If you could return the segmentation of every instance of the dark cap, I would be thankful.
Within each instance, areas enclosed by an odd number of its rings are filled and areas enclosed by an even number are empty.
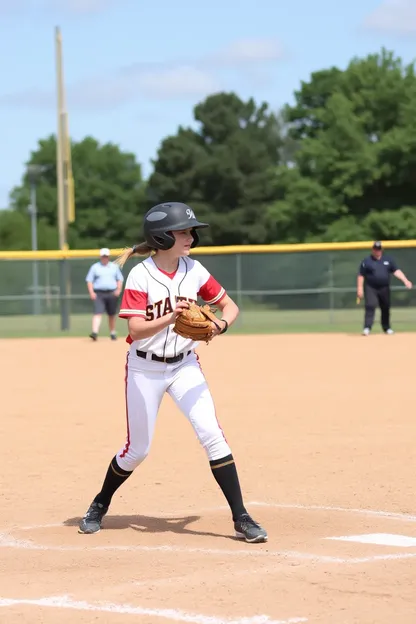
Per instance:
[[[382,250],[382,245],[380,241],[375,241],[373,244],[373,249]]]

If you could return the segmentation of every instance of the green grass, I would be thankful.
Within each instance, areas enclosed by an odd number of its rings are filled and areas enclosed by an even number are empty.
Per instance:
[[[326,332],[356,333],[361,331],[364,311],[362,307],[346,310],[334,310],[331,314],[329,310],[295,311],[283,311],[267,310],[263,308],[253,309],[243,309],[237,322],[230,330],[230,334],[303,333]],[[37,337],[88,336],[91,330],[91,315],[80,314],[71,316],[69,330],[64,332],[60,330],[60,315],[52,315],[0,316],[0,338]],[[392,312],[392,323],[395,330],[411,332],[416,330],[416,308],[394,308]],[[124,336],[126,332],[126,321],[117,319],[117,329],[120,336]],[[104,316],[100,332],[103,337],[108,335],[107,320]],[[374,332],[380,332],[379,315],[378,310],[374,328]]]
[[[297,333],[336,332],[340,333],[360,332],[363,326],[364,310],[360,308],[336,310],[312,310],[278,311],[264,310],[258,311],[254,310],[242,311],[238,326],[232,330],[236,333]],[[396,331],[416,331],[416,308],[394,308],[391,313],[392,324]],[[381,331],[380,324],[380,314],[377,310],[373,333]]]

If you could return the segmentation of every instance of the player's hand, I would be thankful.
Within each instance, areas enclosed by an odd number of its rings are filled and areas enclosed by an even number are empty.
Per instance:
[[[94,292],[90,294],[90,297],[92,301],[96,300],[97,298],[97,294]]]
[[[359,299],[363,299],[363,294],[364,296],[363,290],[364,289],[360,288],[358,289],[357,290],[357,296]]]
[[[404,283],[405,287],[409,289],[413,288],[412,287],[412,282],[410,280],[406,280]]]
[[[218,323],[218,328],[213,322],[211,323],[212,331],[211,340],[215,337],[221,334],[221,332],[225,325],[225,323],[223,323],[219,318]]]
[[[170,320],[171,323],[175,323],[177,316],[185,309],[189,308],[189,303],[185,301],[177,301],[175,309],[171,315]]]

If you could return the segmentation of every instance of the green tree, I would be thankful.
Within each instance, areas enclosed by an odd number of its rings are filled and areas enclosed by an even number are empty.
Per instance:
[[[346,207],[339,201],[335,200],[329,191],[318,181],[312,178],[303,176],[298,168],[291,168],[281,167],[277,170],[276,181],[276,192],[277,200],[269,205],[267,209],[267,220],[269,236],[275,243],[292,242],[305,242],[312,236],[322,237],[331,223],[346,212]]]
[[[0,210],[0,250],[22,250],[24,251],[32,249],[31,234],[31,226],[30,217],[27,211],[25,213],[12,210]],[[48,225],[44,219],[39,219],[37,225],[38,249],[52,249],[57,247],[56,230]]]
[[[319,210],[311,199],[311,209],[317,218],[309,231],[309,236],[320,236],[327,240],[349,240],[382,233],[385,239],[401,238],[406,224],[413,230],[411,219],[416,201],[416,180],[413,174],[416,163],[416,78],[413,64],[405,66],[401,59],[383,49],[380,54],[370,55],[363,59],[354,58],[344,71],[334,68],[312,74],[310,83],[302,83],[301,89],[295,93],[295,106],[285,108],[285,117],[290,123],[290,135],[301,144],[295,154],[294,165],[302,178],[320,184],[327,192],[327,200]],[[292,186],[288,187],[284,201],[293,203],[292,198],[300,181],[294,176]],[[293,232],[301,241],[306,232],[295,225]]]
[[[377,239],[380,238],[374,235],[365,220],[359,220],[352,215],[346,215],[334,220],[326,229],[324,232],[318,235],[308,236],[308,242],[334,242],[357,241],[371,240],[371,238]]]
[[[354,113],[361,118],[367,137],[373,142],[387,131],[396,127],[400,119],[401,113],[409,98],[409,89],[413,91],[415,75],[413,64],[405,65],[400,57],[395,57],[394,53],[383,48],[379,54],[371,54],[364,58],[353,58],[344,71],[336,67],[312,73],[309,82],[302,82],[299,90],[295,91],[295,105],[285,107],[285,117],[291,125],[291,135],[299,139],[316,138],[321,130],[326,130],[328,126],[324,118],[329,99],[336,93],[341,93],[351,102]]]
[[[154,163],[154,170],[148,182],[148,199],[150,203],[169,200],[184,201],[193,205],[200,219],[209,219],[211,227],[202,233],[205,243],[228,244],[265,242],[269,241],[266,213],[268,204],[274,199],[275,169],[279,162],[282,143],[277,116],[269,111],[267,104],[257,105],[253,99],[244,102],[233,93],[220,93],[211,96],[194,108],[194,117],[197,123],[197,130],[180,127],[176,135],[166,138],[162,143]]]
[[[296,156],[297,163],[300,171],[304,176],[311,178],[323,185],[331,194],[335,200],[345,202],[352,198],[361,197],[364,188],[373,181],[377,164],[377,158],[375,149],[365,136],[360,119],[354,113],[352,103],[342,94],[336,93],[327,100],[326,107],[321,115],[327,129],[318,132],[316,138],[306,138]]]
[[[101,145],[90,136],[72,146],[77,218],[68,230],[70,247],[124,246],[138,239],[143,212],[157,202],[175,200],[191,203],[200,219],[208,221],[211,227],[201,232],[202,244],[239,244],[312,241],[340,241],[371,238],[394,239],[416,236],[416,77],[414,64],[406,65],[391,52],[382,49],[380,53],[352,59],[345,70],[333,67],[316,72],[295,91],[295,103],[275,113],[264,103],[257,104],[253,98],[243,101],[234,93],[219,93],[210,96],[194,108],[195,128],[179,127],[177,133],[163,140],[154,163],[154,170],[146,184],[143,180],[140,167],[133,154],[123,152],[114,144]],[[30,156],[29,163],[45,166],[37,187],[40,246],[57,246],[56,141],[52,136],[40,141],[37,148]],[[24,174],[21,185],[11,192],[12,211],[0,217],[0,242],[4,248],[30,247],[28,177]]]
[[[379,212],[372,212],[364,219],[364,227],[372,234],[369,238],[377,240],[383,240],[390,239],[394,240],[407,239],[416,239],[416,207],[403,207],[398,210]]]
[[[142,178],[140,165],[136,161],[134,154],[122,152],[117,145],[109,143],[101,145],[94,138],[88,137],[80,142],[72,144],[72,163],[75,188],[76,220],[69,228],[68,238],[71,247],[123,246],[136,241],[141,223],[141,216],[146,208],[145,199],[145,185]],[[56,138],[52,136],[39,141],[37,150],[31,153],[28,164],[42,165],[44,169],[37,183],[37,203],[40,220],[56,232],[53,248],[58,247],[57,217]],[[11,206],[17,213],[26,214],[30,196],[28,174],[24,173],[22,180],[22,184],[11,191]]]
[[[284,110],[284,114],[287,121],[291,126],[290,135],[297,140],[302,140],[308,138],[316,138],[319,131],[325,129],[325,125],[322,119],[322,114],[325,110],[328,99],[338,90],[343,74],[342,70],[332,67],[332,68],[312,73],[309,82],[302,81],[300,90],[295,91],[295,104],[292,106],[287,105]]]

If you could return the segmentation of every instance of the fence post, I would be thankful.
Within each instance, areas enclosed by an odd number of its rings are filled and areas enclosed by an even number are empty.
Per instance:
[[[69,309],[69,261],[66,257],[59,261],[60,275],[60,298],[61,320],[61,331],[69,330],[70,326]]]
[[[334,294],[335,296],[334,289],[334,282],[333,261],[333,257],[332,253],[329,253],[329,272],[328,270],[329,286],[330,290],[329,295],[329,301],[330,311],[329,309],[330,324],[333,324],[334,320]]]
[[[236,289],[237,293],[236,296],[236,301],[239,308],[240,309],[239,322],[242,323],[242,261],[241,254],[237,252],[236,257]]]
[[[31,172],[30,179],[30,198],[29,211],[31,219],[31,241],[32,251],[38,251],[37,218],[37,206],[36,183],[35,175]],[[41,312],[40,307],[39,277],[38,262],[35,257],[32,261],[32,276],[33,298],[33,314],[39,316]]]

